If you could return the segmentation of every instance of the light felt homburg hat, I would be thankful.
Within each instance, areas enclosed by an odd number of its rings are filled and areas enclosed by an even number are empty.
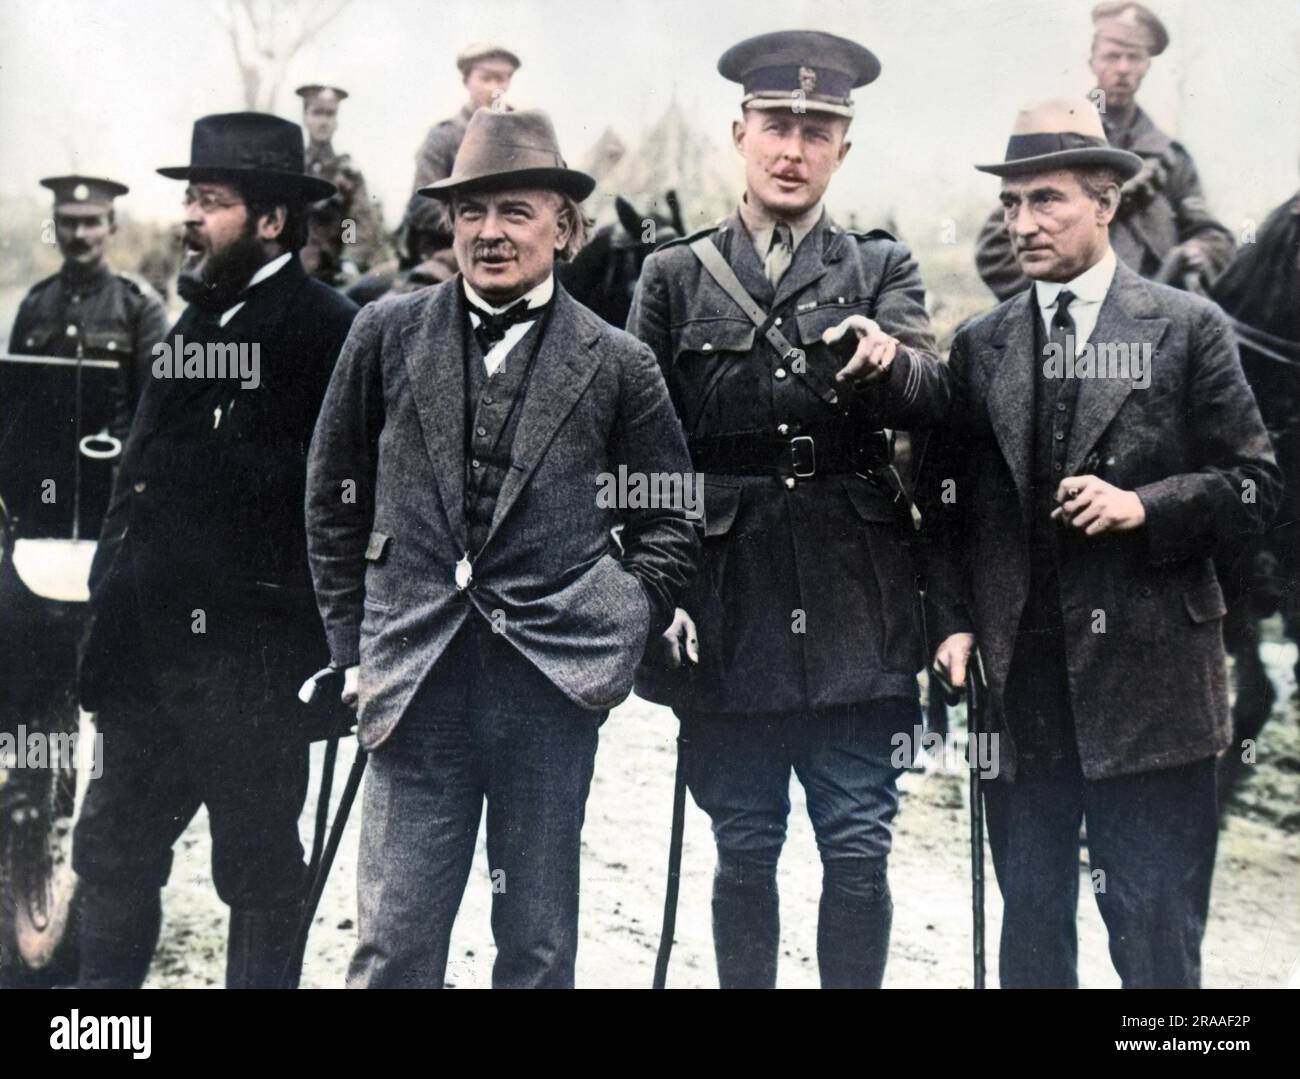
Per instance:
[[[975,166],[978,170],[1004,177],[1066,169],[1104,166],[1115,170],[1126,180],[1137,174],[1143,167],[1143,160],[1137,154],[1111,146],[1106,138],[1100,117],[1092,103],[1087,98],[1058,98],[1028,106],[1018,113],[1006,150],[1004,162]]]
[[[203,182],[248,181],[297,201],[312,202],[331,197],[337,189],[333,183],[304,173],[305,157],[302,131],[298,124],[269,114],[253,112],[207,115],[194,123],[189,165],[159,168],[158,173],[169,178]]]
[[[497,111],[485,106],[474,112],[456,156],[451,176],[417,190],[419,194],[444,200],[456,192],[540,188],[558,191],[581,201],[591,194],[597,182],[590,175],[567,166],[560,152],[554,127],[548,115],[542,110]]]
[[[850,40],[823,32],[798,30],[768,33],[747,39],[728,49],[718,61],[717,70],[726,79],[743,84],[742,107],[828,113],[848,117],[855,115],[851,94],[854,88],[871,83],[881,72],[880,62],[870,51]]]

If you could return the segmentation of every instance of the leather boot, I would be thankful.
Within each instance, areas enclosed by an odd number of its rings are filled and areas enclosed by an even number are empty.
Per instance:
[[[97,885],[83,882],[81,901],[80,953],[78,987],[87,989],[140,988],[144,982],[159,939],[161,924],[161,890],[156,888]]]
[[[769,870],[720,858],[714,879],[712,906],[714,941],[720,988],[775,988],[779,943],[779,903],[774,866]]]
[[[297,988],[301,971],[302,955],[294,955],[290,964],[302,907],[295,903],[281,907],[264,909],[231,909],[229,926],[226,977],[226,988]]]
[[[828,866],[825,871],[819,911],[817,952],[822,988],[827,989],[881,988],[889,948],[893,907],[883,863],[875,866],[876,859],[856,859],[872,867],[844,875]]]

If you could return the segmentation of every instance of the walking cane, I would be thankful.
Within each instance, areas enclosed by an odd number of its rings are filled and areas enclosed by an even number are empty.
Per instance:
[[[677,755],[667,884],[663,920],[652,989],[665,989],[667,970],[673,943],[678,901],[684,829],[686,784],[685,765],[688,744],[684,720],[680,722],[677,742]]]
[[[973,950],[974,989],[986,989],[984,843],[985,828],[979,747],[979,740],[983,734],[987,693],[987,685],[981,654],[976,648],[972,653],[968,678],[968,758],[970,782],[972,892]]]
[[[986,989],[985,936],[984,840],[985,827],[979,754],[979,739],[983,730],[987,688],[983,663],[978,649],[974,649],[969,660],[965,691],[967,707],[970,825],[970,845],[972,892],[972,922],[973,984],[976,989]],[[935,664],[931,669],[934,680],[941,689],[947,704],[957,704],[964,690],[954,687],[946,669]]]
[[[329,711],[335,724],[327,738],[320,794],[317,801],[316,826],[307,876],[310,883],[304,899],[292,949],[282,975],[282,988],[295,988],[311,927],[364,773],[367,755],[359,745],[341,796],[339,805],[327,841],[324,837],[341,728],[350,728],[353,720],[349,710],[338,699],[344,671],[325,667],[305,683],[299,692],[299,699],[309,707]]]

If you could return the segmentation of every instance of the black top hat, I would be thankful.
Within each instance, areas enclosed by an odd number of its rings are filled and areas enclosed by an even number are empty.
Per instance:
[[[304,173],[304,150],[301,128],[295,123],[265,113],[244,112],[205,116],[194,123],[189,165],[157,169],[165,177],[202,182],[250,181],[296,201],[312,202],[331,197],[337,189],[331,182]]]

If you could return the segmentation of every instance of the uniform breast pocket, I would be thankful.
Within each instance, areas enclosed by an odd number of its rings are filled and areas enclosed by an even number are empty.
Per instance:
[[[685,404],[683,419],[689,422],[705,413],[710,399],[731,367],[749,355],[754,346],[756,329],[750,322],[730,319],[709,319],[682,324],[673,330],[673,366],[669,376],[669,386],[680,409]]]
[[[84,349],[87,355],[100,359],[124,361],[131,356],[131,337],[121,330],[87,330],[84,335]]]

